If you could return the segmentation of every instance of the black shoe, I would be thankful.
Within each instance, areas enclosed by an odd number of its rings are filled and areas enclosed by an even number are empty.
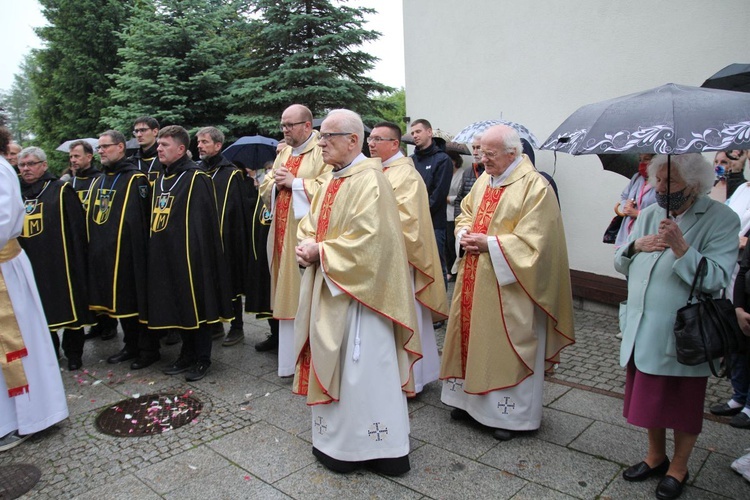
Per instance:
[[[129,366],[133,370],[138,370],[143,369],[151,365],[157,361],[161,359],[159,354],[154,355],[144,356],[140,356]]]
[[[171,345],[175,345],[181,342],[181,337],[180,333],[174,330],[169,330],[165,336],[164,342],[167,346]]]
[[[197,361],[193,366],[191,370],[186,374],[185,379],[189,382],[196,381],[200,380],[205,377],[211,364],[204,361]]]
[[[263,352],[278,349],[278,334],[270,334],[265,340],[255,344],[256,351]]]
[[[458,408],[453,408],[450,413],[450,416],[452,420],[458,420],[456,421],[467,420],[471,420],[471,415],[470,417],[469,413],[462,409]]]
[[[743,408],[742,406],[735,408],[730,407],[728,403],[723,403],[719,404],[716,404],[710,407],[710,411],[713,415],[722,416],[732,416],[736,415],[741,412]]]
[[[670,464],[669,458],[665,458],[665,460],[658,466],[652,468],[644,461],[634,465],[623,471],[622,476],[626,481],[635,482],[642,481],[653,476],[663,476],[668,471]]]
[[[107,358],[107,363],[111,364],[115,364],[132,359],[138,358],[138,353],[129,351],[124,347],[120,352]]]
[[[660,500],[670,500],[677,499],[682,493],[683,489],[689,478],[689,472],[686,472],[685,476],[682,481],[677,480],[675,477],[668,475],[661,479],[657,486],[656,491],[655,489],[656,498]]]
[[[235,345],[243,341],[245,336],[243,330],[238,328],[230,328],[230,329],[222,343],[222,346],[226,346],[226,347]]]
[[[225,333],[223,324],[219,322],[220,323],[216,323],[209,326],[211,328],[212,334],[212,340],[219,340],[224,338]]]
[[[116,326],[111,328],[106,328],[102,330],[101,337],[102,340],[110,340],[116,337],[117,335],[117,328]]]
[[[176,361],[162,370],[162,373],[169,375],[174,375],[182,373],[192,369],[195,363],[194,359],[188,359],[179,357]]]
[[[81,368],[82,366],[82,361],[81,357],[69,357],[68,360],[68,370],[71,371],[75,371]]]
[[[495,428],[493,431],[493,437],[498,440],[503,441],[507,441],[511,440],[515,437],[515,433],[512,431],[504,429]]]
[[[731,418],[730,423],[729,421],[730,426],[737,428],[750,429],[750,416],[743,412],[740,412]]]
[[[89,330],[84,336],[84,339],[88,340],[96,338],[101,336],[102,334],[102,328],[97,325],[93,325]]]

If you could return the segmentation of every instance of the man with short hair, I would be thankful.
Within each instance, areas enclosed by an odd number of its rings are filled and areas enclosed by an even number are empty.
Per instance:
[[[18,155],[22,149],[20,145],[12,141],[7,148],[7,153],[3,155],[11,166],[12,166],[18,174],[18,169],[17,165],[18,161]]]
[[[148,267],[149,288],[148,327],[155,330],[178,329],[183,340],[179,357],[162,372],[168,375],[185,374],[186,381],[196,381],[204,378],[211,364],[212,335],[210,324],[232,320],[230,282],[222,245],[214,186],[209,176],[187,156],[190,139],[188,133],[183,127],[172,125],[159,130],[157,150],[163,169],[154,185]]]
[[[444,254],[444,250],[446,235],[447,217],[446,213],[447,201],[453,170],[453,164],[450,158],[437,144],[433,139],[433,134],[430,122],[425,119],[419,119],[411,122],[411,135],[415,144],[415,150],[411,157],[417,170],[424,180],[429,196],[429,203],[435,237],[441,262],[442,273],[445,280],[447,271]]]
[[[409,421],[405,395],[415,393],[411,367],[421,356],[408,263],[393,189],[386,179],[379,159],[368,159],[361,153],[365,129],[359,115],[349,110],[333,110],[321,124],[320,144],[324,161],[333,167],[332,176],[313,197],[311,211],[300,221],[298,232],[297,262],[305,267],[295,328],[297,363],[293,387],[294,393],[306,395],[313,415],[313,453],[323,465],[336,472],[348,472],[364,466],[386,475],[401,475],[409,470]]]
[[[196,133],[198,149],[201,161],[200,165],[212,179],[216,193],[218,214],[225,258],[230,271],[233,314],[234,318],[228,333],[222,342],[222,346],[230,346],[243,342],[244,332],[242,297],[245,293],[245,280],[249,259],[249,222],[247,218],[246,196],[243,173],[221,154],[225,135],[215,127],[204,127]],[[224,337],[223,323],[218,322],[213,325],[215,331]]]
[[[444,380],[441,397],[442,402],[453,407],[451,418],[459,420],[473,419],[491,428],[496,439],[509,440],[515,432],[539,429],[541,421],[544,372],[559,362],[559,353],[565,347],[574,343],[572,299],[566,245],[560,210],[554,192],[525,155],[517,132],[510,127],[499,125],[487,129],[481,138],[481,152],[486,174],[480,177],[462,203],[462,213],[456,219],[456,237],[462,258],[459,267],[444,344],[440,378]]]
[[[401,130],[399,126],[390,122],[380,122],[374,126],[367,141],[372,158],[380,158],[385,175],[392,186],[398,206],[402,232],[409,263],[423,357],[413,367],[415,382],[415,392],[419,393],[427,383],[437,380],[439,376],[440,364],[433,323],[446,320],[448,310],[445,284],[440,271],[440,261],[430,216],[427,190],[421,177],[414,167],[412,160],[401,153],[400,146]]]
[[[114,364],[129,360],[134,360],[130,365],[133,370],[143,369],[160,359],[158,339],[149,334],[145,326],[148,308],[147,283],[147,257],[148,253],[150,205],[150,188],[147,176],[140,172],[136,164],[126,157],[126,140],[123,134],[115,130],[107,130],[99,136],[98,150],[103,168],[103,175],[95,179],[91,186],[87,223],[89,238],[89,284],[90,306],[95,313],[119,319],[124,333],[124,346],[120,352],[109,357],[106,362]]]
[[[24,200],[25,214],[24,228],[18,240],[28,256],[37,279],[37,285],[55,350],[59,351],[60,343],[57,330],[64,329],[62,347],[68,362],[68,370],[73,371],[81,368],[84,342],[84,327],[94,323],[93,316],[90,312],[87,290],[87,240],[84,209],[70,184],[59,180],[49,172],[45,152],[37,147],[28,147],[19,153],[18,162],[21,179],[21,193]]]
[[[299,104],[292,104],[282,113],[280,125],[287,146],[277,155],[271,172],[267,173],[260,187],[260,194],[264,203],[271,208],[273,216],[272,231],[269,240],[271,283],[271,304],[274,318],[279,320],[279,333],[256,345],[257,350],[264,351],[278,347],[278,376],[284,377],[293,375],[296,361],[294,357],[294,321],[299,302],[300,274],[294,251],[298,222],[309,210],[310,202],[322,182],[321,176],[331,169],[325,164],[318,143],[318,133],[313,130],[313,116],[308,108]]]
[[[160,127],[159,122],[154,118],[150,116],[140,116],[135,121],[133,131],[133,135],[136,139],[139,145],[139,149],[134,153],[132,157],[135,161],[139,170],[147,175],[149,181],[152,186],[162,169],[162,166],[157,154],[157,138]]]
[[[93,162],[93,148],[90,143],[84,140],[79,140],[72,143],[69,150],[69,163],[72,176],[71,185],[76,192],[84,207],[84,209],[88,209],[89,189],[95,178],[99,177],[102,173]]]

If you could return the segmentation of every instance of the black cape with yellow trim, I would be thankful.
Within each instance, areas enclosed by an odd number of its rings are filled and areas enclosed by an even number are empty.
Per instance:
[[[135,152],[131,158],[141,172],[147,176],[152,186],[163,169],[163,167],[158,157],[157,152],[158,143],[155,142],[153,145],[144,151],[141,147]]]
[[[88,306],[87,281],[87,244],[84,209],[70,184],[56,179],[51,173],[47,172],[33,184],[20,183],[26,211],[23,229],[19,241],[31,262],[48,325],[52,330],[64,327],[74,328],[93,324],[93,318]]]
[[[231,320],[231,283],[223,251],[216,205],[216,197],[212,179],[185,155],[173,164],[166,166],[153,186],[151,234],[149,244],[149,307],[148,326],[153,329],[176,328],[186,330],[198,329],[201,324]]]
[[[271,289],[271,279],[267,251],[267,243],[272,221],[272,215],[259,195],[259,191],[252,178],[247,178],[245,181],[248,198],[246,205],[248,216],[251,222],[250,235],[250,246],[247,274],[245,280],[245,312],[256,314],[257,319],[267,319],[273,316],[270,303]]]
[[[86,211],[88,207],[89,193],[89,189],[95,179],[103,174],[93,163],[92,165],[73,176],[70,181],[71,186],[76,192]]]
[[[215,187],[219,220],[225,258],[230,271],[232,298],[245,294],[245,287],[244,282],[247,271],[250,227],[246,209],[247,199],[245,191],[244,174],[222,155],[218,154],[206,160],[201,165],[212,179]]]
[[[127,317],[138,316],[142,321],[146,321],[148,308],[147,283],[147,262],[150,214],[150,187],[146,176],[139,171],[135,163],[126,158],[104,168],[104,174],[96,179],[92,185],[87,216],[87,229],[89,237],[89,299],[92,310],[114,317]]]

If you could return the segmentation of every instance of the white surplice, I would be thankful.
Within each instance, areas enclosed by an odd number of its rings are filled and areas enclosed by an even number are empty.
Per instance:
[[[415,299],[415,306],[423,357],[416,362],[413,367],[413,374],[415,382],[415,392],[420,393],[426,384],[439,379],[440,361],[432,319],[432,311]],[[410,266],[412,281],[412,289],[414,289],[414,268]]]

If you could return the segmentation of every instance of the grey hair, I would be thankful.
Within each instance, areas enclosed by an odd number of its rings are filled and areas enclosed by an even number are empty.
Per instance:
[[[511,127],[504,125],[495,125],[484,131],[484,136],[488,135],[488,132],[492,132],[493,135],[497,133],[497,137],[492,138],[501,140],[505,148],[505,153],[514,153],[514,158],[519,158],[523,152],[523,146],[519,135],[517,131]]]
[[[338,122],[343,129],[342,132],[350,132],[356,134],[358,138],[358,147],[361,149],[364,143],[364,125],[360,115],[353,111],[346,109],[335,109],[330,111],[326,117],[326,120],[335,117]]]
[[[695,188],[699,193],[704,194],[708,193],[713,185],[715,175],[712,165],[699,153],[687,153],[689,154],[674,155],[669,158],[669,165],[673,172],[677,172],[687,186]],[[665,155],[657,155],[652,159],[647,168],[649,181],[652,185],[656,185],[656,181],[655,177],[657,172],[668,163],[668,157]]]
[[[45,152],[40,148],[35,146],[31,146],[23,149],[18,155],[19,162],[24,158],[28,156],[34,156],[40,161],[47,162],[47,156]]]

